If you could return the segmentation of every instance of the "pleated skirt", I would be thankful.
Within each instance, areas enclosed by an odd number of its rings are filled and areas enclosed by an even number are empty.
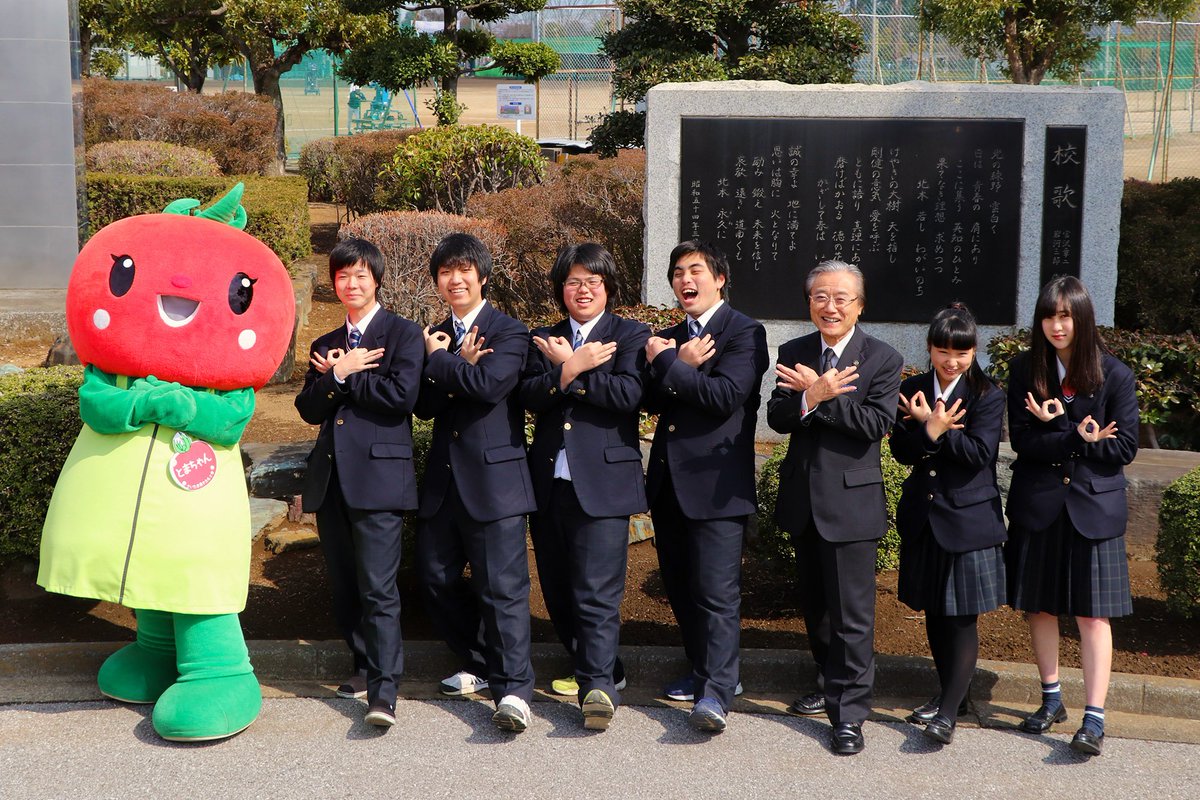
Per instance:
[[[1021,611],[1085,617],[1109,618],[1124,616],[1133,613],[1124,536],[1101,540],[1089,539],[1077,531],[1065,510],[1044,530],[1031,530],[1018,525],[1011,525],[1005,552],[1008,572],[1008,594],[1010,605]]]
[[[996,609],[1006,602],[1006,568],[1001,545],[960,553],[949,553],[938,542],[927,524],[919,534],[903,538],[901,544],[898,589],[899,599],[914,610],[942,616],[976,615]]]

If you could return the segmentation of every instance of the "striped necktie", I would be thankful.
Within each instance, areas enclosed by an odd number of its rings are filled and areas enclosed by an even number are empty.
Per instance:
[[[690,338],[694,339],[699,337],[702,329],[700,323],[695,319],[689,321],[688,325],[689,335]]]
[[[822,374],[836,367],[837,361],[836,355],[834,349],[827,347],[824,352],[822,366]]]
[[[581,330],[577,330],[573,342],[573,350],[577,350],[583,343],[583,338]]]
[[[348,347],[353,350],[358,347],[361,341],[362,335],[358,328],[352,325],[349,332],[348,339]]]

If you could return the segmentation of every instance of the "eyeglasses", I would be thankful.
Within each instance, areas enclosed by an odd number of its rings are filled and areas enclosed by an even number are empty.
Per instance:
[[[842,309],[858,299],[858,296],[854,296],[842,294],[836,295],[831,295],[823,293],[819,293],[810,296],[810,303],[815,306],[820,307],[826,306],[832,300],[836,309]]]
[[[585,279],[569,279],[564,282],[564,287],[573,291],[585,286],[590,290],[594,290],[598,288],[604,283],[604,279],[599,276],[592,276]]]

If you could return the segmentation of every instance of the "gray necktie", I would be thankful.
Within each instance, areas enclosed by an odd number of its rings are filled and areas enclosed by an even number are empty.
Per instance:
[[[822,366],[822,374],[837,367],[837,358],[833,348],[827,347],[823,353]]]

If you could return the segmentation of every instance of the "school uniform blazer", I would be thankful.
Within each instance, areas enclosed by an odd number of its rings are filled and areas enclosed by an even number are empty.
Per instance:
[[[645,369],[646,393],[643,403],[648,412],[659,414],[646,477],[648,501],[652,504],[669,476],[681,510],[688,518],[700,520],[742,516],[755,513],[754,436],[760,399],[760,382],[770,360],[763,325],[724,303],[715,313],[701,333],[713,336],[716,354],[696,369],[678,360],[678,348],[689,340],[686,320],[657,334],[675,341],[677,348],[664,350]]]
[[[618,343],[617,351],[610,360],[580,375],[563,390],[560,385],[562,365],[554,366],[530,340],[525,372],[518,391],[523,406],[538,416],[529,454],[530,470],[539,509],[548,508],[558,453],[564,445],[572,482],[582,510],[590,517],[624,517],[647,510],[638,428],[638,414],[642,397],[642,377],[639,365],[650,332],[646,324],[605,313],[589,333],[585,342]],[[552,327],[535,330],[532,336],[573,338],[569,319]]]
[[[928,523],[937,542],[946,552],[959,553],[987,548],[1004,542],[1007,537],[996,478],[996,460],[1005,407],[1005,393],[996,385],[983,395],[971,394],[965,374],[945,401],[948,408],[960,399],[966,410],[962,429],[947,431],[936,443],[927,436],[924,424],[898,413],[889,444],[897,462],[914,467],[905,482],[897,510],[897,528],[902,537],[917,536]],[[900,395],[910,398],[920,390],[931,404],[936,390],[934,372],[929,372],[908,379],[901,384]]]
[[[881,538],[887,524],[879,444],[891,427],[897,408],[902,356],[889,345],[870,336],[858,325],[838,362],[840,368],[857,365],[856,390],[822,402],[807,417],[802,416],[802,394],[777,385],[768,402],[768,425],[778,433],[791,434],[787,452],[780,468],[780,484],[775,514],[781,530],[799,534],[811,518],[820,537],[831,542],[852,542]],[[819,362],[825,348],[818,331],[782,344],[777,361],[790,367],[801,362],[820,374]]]
[[[532,512],[536,507],[527,465],[524,435],[524,412],[515,393],[529,348],[527,327],[486,303],[474,322],[484,340],[484,347],[494,350],[473,365],[448,350],[437,350],[426,357],[415,414],[435,422],[417,516],[425,520],[435,515],[442,506],[452,477],[467,513],[477,522],[489,522]],[[454,337],[452,320],[449,316],[433,329]]]
[[[332,468],[335,464],[339,483],[346,505],[359,510],[405,510],[417,508],[417,487],[414,469],[411,414],[417,397],[424,354],[423,337],[419,325],[382,308],[376,314],[360,342],[361,348],[384,348],[378,367],[349,375],[340,385],[330,369],[322,374],[310,365],[295,405],[304,421],[321,426],[315,445],[309,457],[302,498],[304,512],[315,512],[324,502]],[[315,340],[311,350],[323,356],[334,348],[348,349],[345,324]]]
[[[1016,455],[1006,510],[1010,522],[1034,530],[1044,529],[1057,518],[1065,506],[1075,528],[1087,538],[1101,540],[1123,535],[1128,517],[1124,465],[1131,463],[1138,449],[1138,410],[1134,375],[1126,365],[1106,353],[1102,357],[1103,383],[1090,395],[1077,394],[1071,403],[1063,403],[1065,414],[1043,423],[1025,408],[1025,394],[1031,391],[1028,353],[1013,360],[1008,397],[1010,440]],[[1084,441],[1077,432],[1078,423],[1090,414],[1101,427],[1115,421],[1118,429],[1115,437],[1092,443]],[[1049,391],[1061,399],[1063,392],[1053,369]]]

